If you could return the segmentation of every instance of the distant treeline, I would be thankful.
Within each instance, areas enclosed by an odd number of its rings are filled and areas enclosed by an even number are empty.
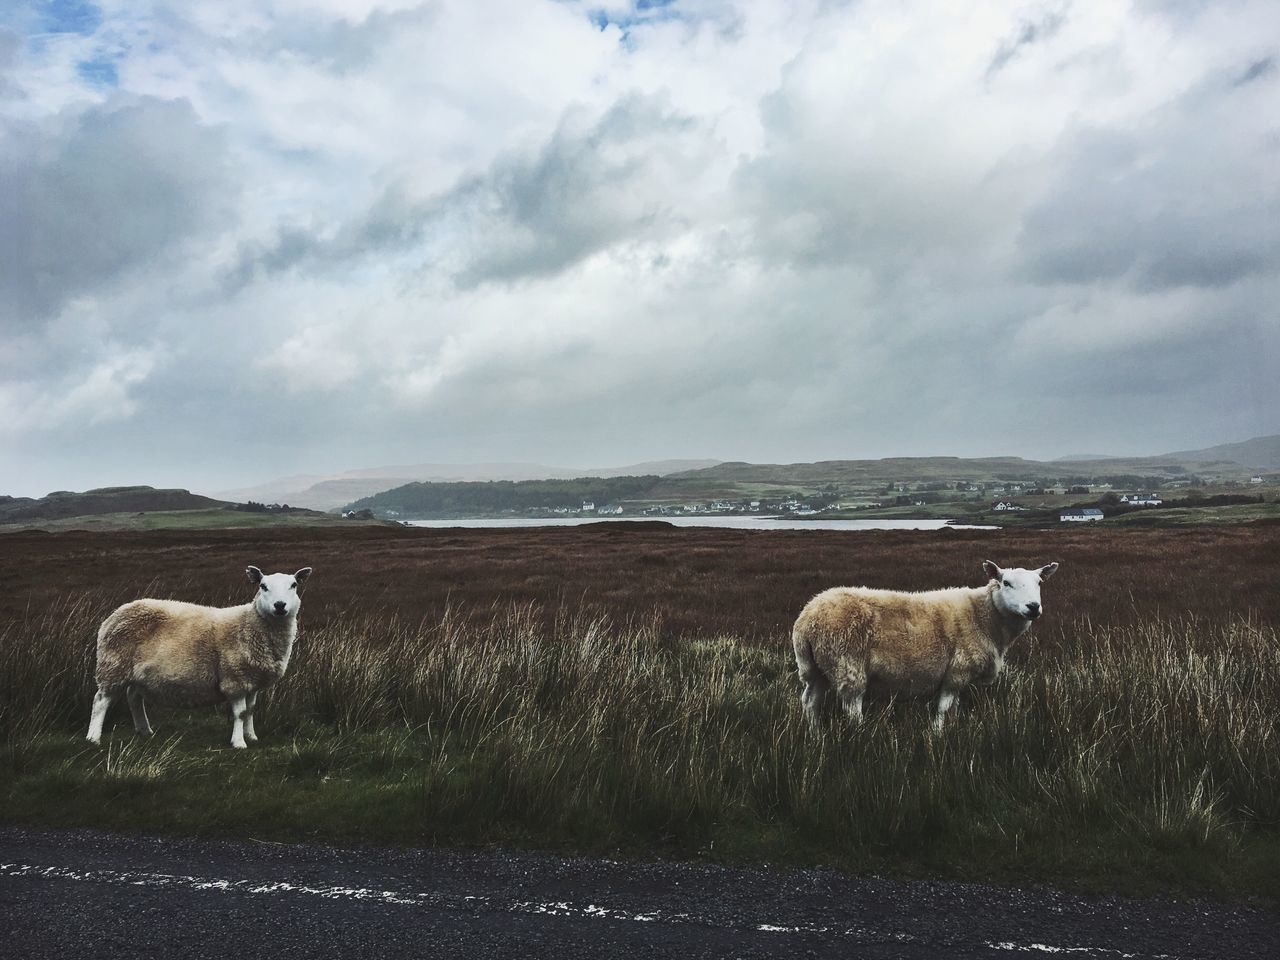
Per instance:
[[[369,509],[382,517],[391,514],[412,517],[482,515],[512,511],[565,508],[579,509],[585,500],[599,507],[622,500],[641,498],[661,480],[655,475],[555,480],[469,482],[415,482],[358,500],[347,506],[347,510]]]
[[[302,508],[291,507],[287,504],[267,504],[250,500],[249,502],[229,504],[225,509],[238,512],[259,513],[278,513],[285,512],[289,513],[302,512],[309,512]]]
[[[1169,478],[1155,475],[1119,474],[1098,474],[1090,476],[1082,475],[1066,477],[1059,480],[1063,485],[1076,486],[1091,486],[1108,485],[1120,489],[1142,489],[1159,490]],[[1167,469],[1172,473],[1185,473],[1186,471],[1181,468],[1171,466]],[[1055,486],[1056,482],[1044,482],[1041,486]],[[1192,483],[1202,483],[1198,478],[1192,478]]]

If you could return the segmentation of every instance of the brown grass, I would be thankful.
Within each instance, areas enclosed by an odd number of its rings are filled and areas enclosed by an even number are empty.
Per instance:
[[[586,527],[503,530],[349,528],[121,533],[29,533],[0,535],[0,623],[29,621],[65,599],[92,593],[106,614],[116,604],[145,594],[219,604],[243,602],[251,594],[242,571],[249,562],[269,571],[315,566],[303,614],[306,629],[319,629],[353,615],[396,615],[401,621],[438,620],[446,609],[483,616],[497,604],[536,602],[548,611],[586,606],[616,618],[657,617],[666,631],[681,635],[725,634],[758,643],[782,643],[806,599],[828,586],[862,584],[901,590],[983,582],[980,561],[988,557],[1007,566],[1062,562],[1062,570],[1044,590],[1048,617],[1035,628],[1042,644],[1053,649],[1077,636],[1080,622],[1119,627],[1188,614],[1210,620],[1280,624],[1280,593],[1273,582],[1280,563],[1280,525],[1118,531],[1091,529],[901,532],[707,530],[627,523]]]
[[[519,841],[772,857],[988,876],[1083,879],[1280,895],[1275,865],[1280,846],[1280,737],[1274,715],[1280,696],[1279,596],[1272,586],[1280,527],[1153,531],[738,532],[620,526],[533,531],[298,531],[4,537],[0,574],[12,586],[0,606],[0,729],[11,786],[0,798],[0,817],[233,832],[251,818],[259,835],[297,836],[299,803],[320,837],[421,841]],[[786,632],[811,593],[839,582],[912,588],[978,581],[984,556],[1012,566],[1059,560],[1063,570],[1046,586],[1047,619],[1013,649],[1011,674],[992,689],[973,693],[943,738],[931,737],[922,705],[878,703],[858,730],[835,721],[817,735],[803,725]],[[136,742],[120,709],[105,754],[78,746],[87,717],[94,627],[116,603],[145,593],[222,604],[246,597],[241,568],[250,561],[270,570],[315,565],[296,665],[263,706],[264,745],[245,757],[224,749],[226,722],[158,711],[156,740]],[[237,778],[235,797],[201,803],[227,777]]]

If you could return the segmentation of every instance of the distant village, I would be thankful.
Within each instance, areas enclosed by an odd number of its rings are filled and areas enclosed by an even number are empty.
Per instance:
[[[860,511],[963,503],[969,513],[986,498],[991,498],[983,508],[997,515],[1035,513],[1046,519],[1046,513],[1056,512],[1059,523],[1086,523],[1104,519],[1108,512],[1100,506],[1066,506],[1049,509],[1043,504],[1028,505],[1023,498],[1091,497],[1120,513],[1136,508],[1159,508],[1167,502],[1164,494],[1146,490],[1117,493],[1111,483],[1040,485],[1033,483],[1011,482],[1000,483],[923,481],[914,483],[890,483],[881,488],[878,498],[842,496],[833,489],[806,496],[792,495],[779,498],[722,498],[676,503],[599,503],[584,499],[580,504],[526,509],[521,514],[536,517],[668,517],[749,515],[802,517],[824,515],[846,515]],[[1173,480],[1162,482],[1168,488],[1191,488],[1202,484],[1195,480]],[[1249,486],[1258,486],[1271,479],[1256,475],[1248,480]],[[1242,483],[1229,483],[1224,486],[1240,487]]]

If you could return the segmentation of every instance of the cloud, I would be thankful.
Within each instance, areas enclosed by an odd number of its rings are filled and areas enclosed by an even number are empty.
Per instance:
[[[1276,69],[1277,59],[1276,55],[1272,54],[1260,58],[1250,63],[1233,82],[1233,86],[1244,86],[1274,73]]]
[[[1254,121],[1266,100],[1280,96],[1280,83],[1261,72],[1248,89],[1214,75],[1146,116],[1140,127],[1083,127],[1069,133],[1054,155],[1055,177],[1043,198],[1027,210],[1020,239],[1023,271],[1036,282],[1080,284],[1123,278],[1137,287],[1154,290],[1179,286],[1225,287],[1255,273],[1274,273],[1280,244],[1274,225],[1280,215],[1280,192],[1265,167],[1278,159],[1271,135]]]
[[[201,123],[188,102],[124,98],[68,115],[60,113],[39,124],[11,123],[0,156],[0,177],[7,187],[0,195],[0,246],[9,253],[0,260],[0,322],[11,327],[30,327],[48,320],[72,297],[104,289],[136,270],[153,269],[174,256],[185,242],[215,226],[234,187],[225,165],[225,142],[219,132]]]
[[[527,459],[581,464],[686,455],[775,460],[934,453],[1056,455],[1089,445],[1126,453],[1182,448],[1278,430],[1276,386],[1280,137],[1272,123],[1280,13],[1270,2],[1089,4],[983,2],[953,9],[903,2],[520,0],[239,5],[111,2],[92,10],[60,6],[53,33],[33,6],[5,14],[0,27],[0,384],[9,433],[0,491],[134,481],[227,487],[267,476],[393,462]]]
[[[1043,43],[1052,38],[1061,28],[1066,18],[1066,9],[1042,11],[1039,18],[1023,20],[1014,35],[1002,41],[987,67],[986,76],[990,79],[1002,70],[1027,47],[1037,43]]]
[[[112,347],[109,353],[86,369],[75,370],[55,385],[29,381],[11,381],[0,384],[0,430],[11,437],[34,432],[92,428],[102,424],[130,419],[139,409],[134,389],[144,382],[153,370],[157,358],[154,352],[124,350]]]

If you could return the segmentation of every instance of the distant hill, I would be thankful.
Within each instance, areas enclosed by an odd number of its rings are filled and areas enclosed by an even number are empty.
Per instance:
[[[1169,458],[1210,462],[1227,461],[1263,470],[1280,470],[1280,435],[1253,438],[1242,442],[1224,444],[1198,450],[1185,451],[1168,454]]]
[[[832,460],[809,463],[769,464],[730,462],[670,475],[667,480],[725,481],[763,483],[886,482],[894,480],[1030,480],[1048,478],[1115,476],[1121,475],[1171,478],[1192,475],[1238,479],[1255,470],[1280,470],[1280,435],[1208,448],[1149,457],[1087,457],[1041,461],[1012,457],[974,458],[943,457],[889,458],[870,460]]]
[[[99,488],[83,492],[56,491],[41,498],[0,498],[0,523],[13,523],[48,520],[116,513],[199,510],[231,506],[223,501],[191,493],[184,489],[158,489],[147,486],[127,486]]]
[[[369,509],[377,515],[405,518],[428,518],[496,515],[506,511],[548,510],[565,507],[576,511],[583,501],[591,501],[600,506],[616,501],[644,496],[662,479],[655,475],[593,478],[476,482],[414,482],[355,501],[349,507],[354,510]]]
[[[260,502],[285,504],[319,510],[334,510],[373,495],[415,482],[441,483],[596,478],[620,476],[660,476],[712,466],[720,461],[709,460],[668,460],[647,462],[608,468],[564,468],[531,463],[509,462],[469,464],[432,464],[400,465],[358,469],[327,477],[307,475],[284,478],[255,486],[219,492],[217,496],[238,501],[254,500]]]
[[[925,458],[889,458],[874,460],[836,460],[783,464],[758,464],[743,462],[725,462],[712,467],[678,473],[667,478],[671,480],[708,480],[762,483],[807,483],[902,480],[907,478],[923,480],[947,478],[981,480],[999,478],[1017,479],[1034,477],[1048,470],[1056,473],[1060,467],[1014,457],[990,458],[929,457]]]

